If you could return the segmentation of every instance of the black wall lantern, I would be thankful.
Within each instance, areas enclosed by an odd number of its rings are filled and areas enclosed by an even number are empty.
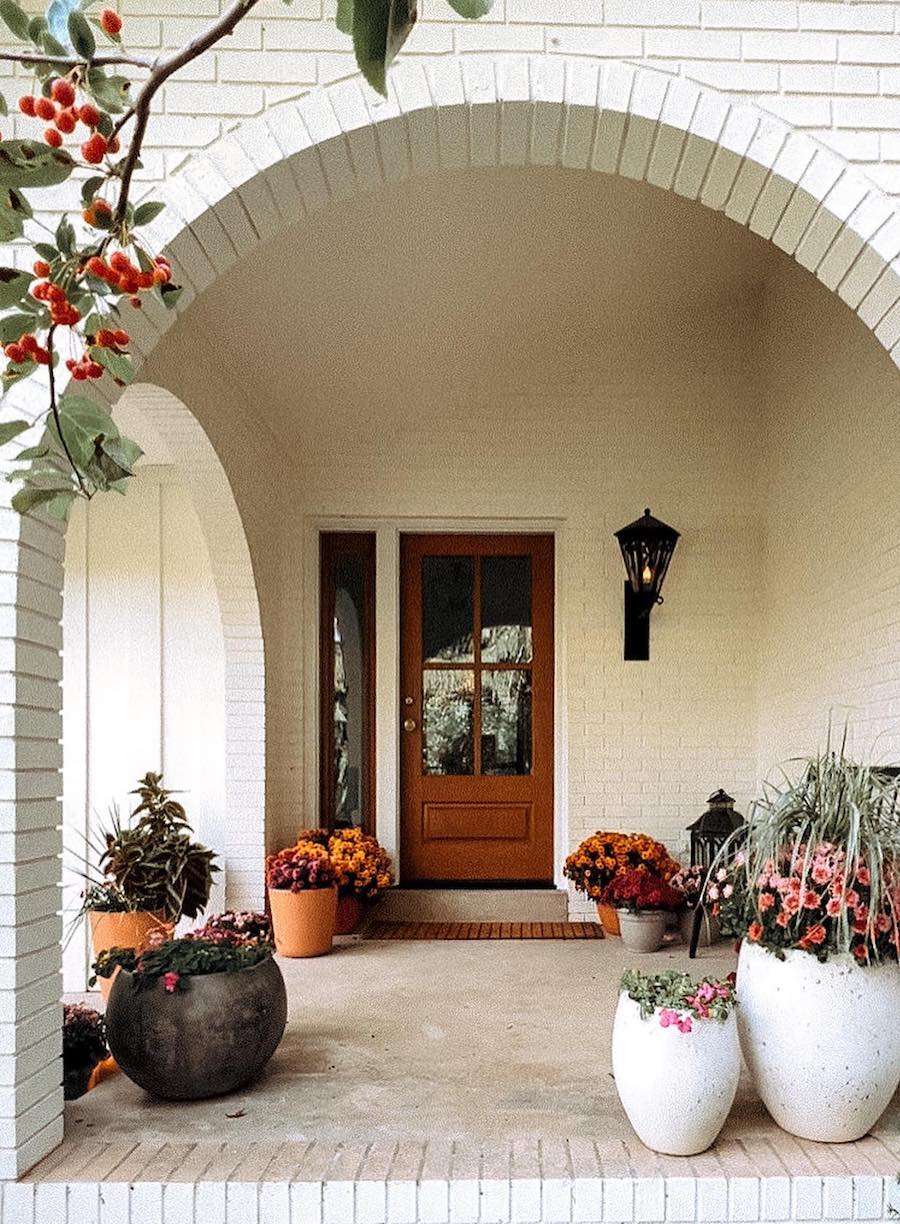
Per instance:
[[[677,531],[652,516],[647,508],[643,516],[615,533],[623,558],[627,576],[624,592],[624,660],[649,660],[649,622],[651,609],[662,600],[661,590],[679,535]]]

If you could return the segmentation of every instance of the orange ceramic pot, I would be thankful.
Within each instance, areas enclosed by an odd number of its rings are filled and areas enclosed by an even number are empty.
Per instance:
[[[597,902],[597,909],[598,917],[606,933],[611,936],[620,936],[620,927],[618,914],[617,910],[613,906]]]
[[[93,949],[95,957],[102,951],[116,947],[140,950],[146,945],[147,938],[154,932],[161,932],[166,939],[172,938],[175,924],[164,919],[160,913],[143,911],[117,912],[91,911],[90,916]],[[107,999],[117,972],[111,978],[98,978],[103,1001]]]
[[[338,894],[335,929],[335,935],[347,935],[355,933],[362,923],[365,913],[365,902],[356,894]]]
[[[337,905],[337,887],[292,891],[284,889],[269,889],[268,893],[276,950],[279,955],[294,958],[316,957],[330,952],[334,935]]]

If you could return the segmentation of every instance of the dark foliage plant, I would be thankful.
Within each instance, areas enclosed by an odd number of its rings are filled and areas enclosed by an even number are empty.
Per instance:
[[[63,1051],[64,1095],[66,1099],[75,1099],[84,1094],[90,1074],[100,1061],[108,1057],[104,1019],[97,1011],[79,1004],[64,1004]]]
[[[270,943],[197,938],[188,936],[162,942],[142,951],[131,949],[113,948],[100,953],[93,966],[95,976],[90,980],[93,985],[97,977],[111,978],[118,967],[131,974],[130,982],[133,989],[150,989],[161,979],[167,992],[172,993],[189,989],[189,981],[192,977],[237,971],[251,967],[271,957],[275,949]]]

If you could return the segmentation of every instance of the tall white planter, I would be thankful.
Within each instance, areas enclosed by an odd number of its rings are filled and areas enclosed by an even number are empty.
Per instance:
[[[661,1027],[658,1008],[647,1020],[641,1017],[639,1005],[622,992],[619,998],[613,1027],[612,1060],[616,1087],[627,1117],[642,1143],[655,1151],[675,1155],[691,1155],[706,1150],[717,1137],[733,1104],[740,1072],[740,1051],[734,1010],[724,1022],[694,1019],[691,1033],[681,1033],[675,1026]]]
[[[804,951],[788,950],[783,961],[756,944],[743,943],[738,964],[739,1028],[742,1051],[760,1096],[778,1126],[797,1136],[823,1142],[854,1141],[868,1132],[889,1104],[900,1082],[900,967],[894,962],[864,969],[848,954],[832,956],[824,964]]]

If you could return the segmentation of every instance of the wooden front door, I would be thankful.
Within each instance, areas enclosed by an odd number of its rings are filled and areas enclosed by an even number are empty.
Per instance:
[[[401,866],[403,883],[553,883],[553,537],[542,535],[408,535],[401,538]]]

